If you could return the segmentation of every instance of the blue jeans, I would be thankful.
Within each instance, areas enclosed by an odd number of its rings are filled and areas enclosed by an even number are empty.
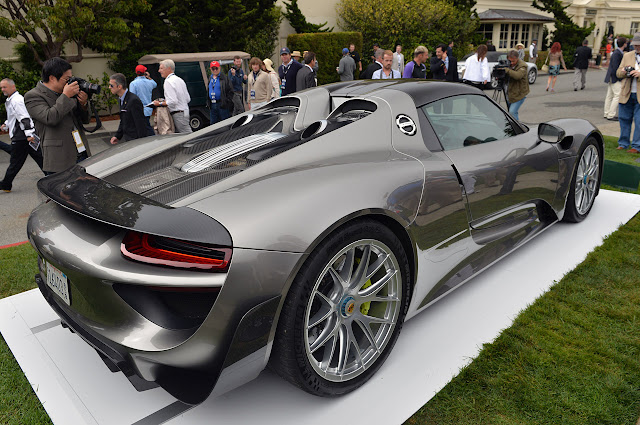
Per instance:
[[[626,104],[619,103],[618,115],[620,128],[620,136],[618,142],[618,146],[629,149],[632,123],[636,124],[632,142],[630,147],[640,150],[640,105],[637,100],[637,93],[631,93],[629,99]]]
[[[509,112],[518,122],[519,120],[518,111],[522,105],[526,98],[527,97],[525,97],[520,100],[516,102],[510,104],[509,108]]]
[[[220,103],[216,102],[211,104],[210,115],[210,124],[214,124],[220,121],[227,119],[230,115],[228,110],[220,107]]]

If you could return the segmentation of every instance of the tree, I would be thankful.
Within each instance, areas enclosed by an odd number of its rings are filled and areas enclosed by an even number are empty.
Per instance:
[[[65,57],[70,62],[82,61],[84,48],[89,47],[102,52],[114,52],[122,50],[127,46],[131,38],[139,34],[140,23],[124,18],[148,9],[147,0],[0,0],[0,10],[4,16],[0,16],[0,37],[24,41],[33,53],[36,60],[39,64],[50,58],[62,55],[65,44],[72,43],[77,49],[77,55]]]
[[[247,41],[244,50],[253,56],[261,58],[266,58],[271,57],[276,46],[279,31],[283,16],[280,6],[274,6],[271,11],[272,17],[265,27],[260,30]]]
[[[556,21],[555,24],[556,29],[552,32],[552,42],[561,42],[563,53],[567,66],[571,66],[576,48],[581,45],[583,40],[592,32],[595,27],[595,22],[587,27],[580,27],[573,22],[571,18],[566,12],[568,6],[564,6],[560,0],[533,0],[532,5],[535,9],[552,13]]]
[[[458,9],[449,0],[415,0],[408,3],[404,0],[340,0],[336,7],[339,19],[339,24],[344,30],[359,31],[363,34],[363,42],[365,46],[370,46],[375,42],[388,49],[398,43],[403,45],[408,55],[407,60],[411,58],[410,52],[419,45],[427,46],[433,51],[436,45],[444,42],[455,41],[454,53],[459,57],[466,52],[466,47],[475,37],[475,32],[479,25],[479,20],[466,8]]]
[[[275,6],[276,0],[147,0],[152,4],[150,9],[131,18],[143,23],[139,37],[132,42],[130,48],[118,54],[116,59],[111,64],[112,68],[128,75],[134,68],[138,58],[146,54],[155,53],[163,53],[221,51],[231,51],[236,50],[249,51],[253,54],[261,53],[260,57],[270,57],[277,40],[277,31],[281,18],[280,9]],[[269,54],[261,55],[268,50]]]
[[[288,3],[285,1],[282,2],[285,4],[286,10],[283,14],[297,33],[308,33],[329,32],[333,31],[333,27],[329,28],[321,28],[326,26],[327,22],[320,24],[313,24],[308,22],[299,8],[297,0],[292,0]]]

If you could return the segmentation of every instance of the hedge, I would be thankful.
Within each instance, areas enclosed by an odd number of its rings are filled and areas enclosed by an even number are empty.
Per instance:
[[[336,69],[342,56],[342,49],[353,43],[357,52],[362,52],[363,40],[361,32],[332,32],[330,33],[312,33],[290,34],[287,39],[287,46],[292,51],[297,50],[303,53],[305,50],[314,52],[319,63],[318,73],[317,77],[319,85],[326,84],[339,81],[339,76]]]

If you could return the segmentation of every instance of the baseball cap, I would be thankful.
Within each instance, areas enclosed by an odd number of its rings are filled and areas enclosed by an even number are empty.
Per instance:
[[[342,51],[343,54],[345,54],[349,53],[349,49],[347,48],[343,48]]]
[[[144,74],[147,70],[147,68],[143,65],[137,65],[135,69],[136,74],[137,73]]]
[[[291,52],[288,47],[284,47],[280,49],[280,55],[285,54],[291,54]]]
[[[215,67],[220,68],[220,64],[219,62],[214,60],[210,64],[210,68],[214,68]]]

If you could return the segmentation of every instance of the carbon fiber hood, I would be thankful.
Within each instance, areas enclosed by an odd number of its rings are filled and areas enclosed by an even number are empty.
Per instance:
[[[88,163],[87,172],[111,184],[165,205],[172,205],[186,197],[272,157],[358,120],[372,113],[376,108],[375,103],[358,100],[351,100],[340,106],[327,117],[330,102],[328,93],[323,90],[315,93],[322,95],[324,102],[315,101],[313,106],[300,107],[298,99],[284,98],[275,101],[253,114],[246,114],[231,118],[208,130],[189,135],[178,135],[166,140],[164,148],[140,140],[120,152],[116,151],[108,159],[112,168],[103,167],[103,172],[94,173],[91,167],[100,168],[99,162]],[[155,148],[155,151],[144,151],[145,146]],[[316,106],[323,103],[327,106],[320,108]]]

